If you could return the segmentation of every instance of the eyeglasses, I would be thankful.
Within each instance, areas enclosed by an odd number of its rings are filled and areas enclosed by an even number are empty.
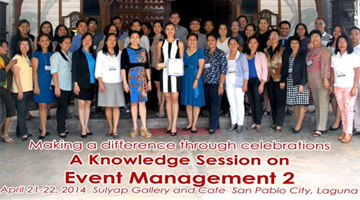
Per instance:
[[[239,25],[230,25],[233,27],[239,27]]]
[[[189,25],[200,25],[200,23],[192,23]]]
[[[324,23],[322,22],[316,22],[315,25],[324,25]]]

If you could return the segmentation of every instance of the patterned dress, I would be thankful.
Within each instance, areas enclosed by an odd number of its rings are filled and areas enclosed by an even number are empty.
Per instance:
[[[122,53],[121,58],[121,69],[126,69],[128,80],[128,86],[129,84],[131,103],[147,102],[147,92],[146,87],[147,89],[146,71],[149,67],[147,53],[145,49],[141,47],[138,49],[134,49],[130,47],[126,47]]]
[[[299,85],[293,85],[293,76],[292,78],[293,65],[295,58],[290,56],[289,59],[289,71],[288,69],[289,74],[287,78],[287,90],[286,101],[286,105],[290,106],[301,105],[309,105],[309,103],[308,90],[306,84],[303,88],[303,93],[299,93]]]
[[[172,93],[180,92],[182,87],[182,77],[173,76],[169,76],[167,72],[167,68],[160,70],[160,88],[161,92]],[[168,58],[180,58],[178,43],[179,40],[176,40],[170,43],[166,40],[164,40],[161,50],[162,55],[162,59],[164,63],[167,63]]]

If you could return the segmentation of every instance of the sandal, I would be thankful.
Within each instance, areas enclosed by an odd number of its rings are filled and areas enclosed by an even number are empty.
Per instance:
[[[252,125],[246,128],[248,130],[256,129],[256,124],[252,124]]]
[[[277,126],[281,128],[275,128],[275,131],[276,133],[280,133],[282,130],[283,129],[279,126]]]
[[[136,137],[138,133],[138,128],[134,128],[136,129],[132,129],[131,133],[130,131],[130,136],[132,137]]]
[[[269,129],[270,130],[274,130],[276,127],[276,125],[274,124],[270,126]]]
[[[261,132],[262,131],[262,127],[260,125],[256,125],[256,130],[257,132]]]
[[[29,135],[28,137],[28,135],[23,135],[21,138],[22,141],[24,141],[28,140]]]
[[[343,131],[342,134],[337,138],[342,141],[345,137],[346,135],[345,131],[344,133]]]
[[[313,133],[313,137],[321,137],[322,135],[323,133],[324,135],[325,131],[315,130]]]
[[[6,143],[13,143],[14,141],[11,137],[10,138],[8,134],[4,135],[6,134],[2,134],[1,137],[2,141]]]
[[[352,138],[352,134],[346,134],[345,136],[341,141],[344,143],[349,143],[350,142]]]

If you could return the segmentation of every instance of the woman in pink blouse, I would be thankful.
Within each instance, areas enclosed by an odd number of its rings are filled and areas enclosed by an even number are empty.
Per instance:
[[[307,55],[307,62],[308,70],[307,68],[308,76],[308,82],[311,89],[311,93],[314,101],[316,113],[316,129],[312,132],[314,137],[318,137],[325,133],[327,129],[326,125],[328,117],[329,92],[330,80],[330,74],[331,70],[330,66],[331,62],[331,53],[326,47],[321,44],[321,39],[322,35],[320,31],[316,30],[312,30],[310,34],[311,44],[314,46],[309,51]]]

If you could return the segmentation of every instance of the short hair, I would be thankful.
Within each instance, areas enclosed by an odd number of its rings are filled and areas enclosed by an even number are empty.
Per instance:
[[[321,20],[325,23],[325,20],[323,18],[319,17],[314,21]]]
[[[0,46],[4,45],[2,44],[5,43],[9,46],[8,40],[7,42],[5,39],[0,39]]]
[[[241,15],[236,19],[237,21],[241,18],[245,18],[245,19],[248,24],[248,20],[246,16],[245,15]]]
[[[271,34],[273,32],[276,32],[280,37],[280,33],[278,29],[273,29],[269,31],[269,38]]]
[[[27,53],[28,58],[30,59],[32,56],[32,51],[31,44],[29,38],[21,38],[18,42],[16,48],[16,55],[20,55],[21,57],[22,53],[20,49],[20,46],[21,42],[25,41],[28,42],[29,46],[29,51]]]
[[[188,38],[192,36],[193,36],[197,39],[195,40],[198,40],[198,35],[195,33],[191,33],[187,35],[186,40],[190,39]]]
[[[208,19],[203,20],[204,22],[204,26],[206,22],[211,22],[214,26],[214,23],[212,19],[206,18]]]
[[[89,18],[87,21],[87,25],[89,25],[91,21],[97,22],[96,23],[98,26],[98,21],[94,18]]]
[[[308,32],[307,26],[303,23],[298,23],[295,28],[294,33],[294,37],[295,35],[299,36],[296,31],[297,30],[299,26],[303,26],[305,30],[305,37],[308,37],[309,33]]]
[[[138,34],[141,39],[142,34],[141,36],[141,33],[138,31],[132,31],[129,33],[129,37],[130,39],[133,34]]]
[[[256,26],[253,24],[247,24],[245,27],[245,32],[247,28],[251,26],[252,28],[253,26],[253,28],[256,33]]]
[[[118,16],[113,16],[115,17],[112,17],[110,21],[111,21],[112,24],[114,22],[112,21],[119,19],[121,22],[122,20],[122,18]]]
[[[38,36],[37,41],[37,45],[36,43],[37,47],[37,51],[38,51],[42,52],[42,48],[39,43],[40,42],[40,38],[44,36],[46,36],[49,40],[49,44],[47,50],[49,52],[53,51],[52,50],[52,46],[51,39],[50,35],[43,33],[42,33]]]
[[[315,29],[311,31],[309,35],[310,38],[313,34],[318,34],[320,37],[321,39],[322,35],[321,32],[318,30]]]
[[[353,52],[353,48],[352,43],[350,39],[347,35],[343,35],[339,36],[339,37],[336,42],[335,50],[335,54],[336,54],[340,51],[338,46],[338,42],[340,38],[342,38],[346,40],[347,44],[347,53],[350,54]]]
[[[291,41],[297,41],[301,47],[301,40],[299,36],[298,35],[294,35],[295,36],[291,36],[289,39],[289,43],[290,45]]]
[[[151,30],[152,33],[152,25],[148,22],[143,22],[141,25],[141,26],[144,25],[150,30]]]
[[[164,27],[164,25],[162,21],[161,20],[157,20],[153,22],[153,26],[157,23],[159,23],[163,29]]]
[[[349,30],[349,34],[350,34],[352,30],[356,30],[360,32],[360,28],[359,28],[355,26],[351,27]]]
[[[266,17],[262,17],[257,21],[260,22],[262,20],[264,20],[270,25],[269,19],[265,18]]]
[[[289,21],[283,20],[285,21],[281,21],[279,24],[279,28],[283,25],[281,24],[286,24],[290,27],[288,28],[291,28],[291,25]]]
[[[84,20],[79,20],[76,24],[76,28],[78,28],[80,24],[81,23],[85,23],[87,26],[87,22]]]
[[[228,45],[229,45],[231,40],[235,40],[238,45],[239,43],[239,42],[237,38],[235,37],[230,37],[228,41]]]
[[[175,24],[171,22],[167,22],[164,27],[165,28],[170,25],[174,26],[175,28]]]
[[[118,37],[113,33],[109,33],[111,34],[106,35],[104,42],[104,45],[102,49],[103,54],[107,55],[108,53],[108,48],[106,43],[110,36],[115,36],[116,41],[115,44],[116,42],[114,49],[114,55],[117,56],[119,52],[119,48],[118,43],[116,38]]]
[[[140,25],[141,27],[141,21],[139,19],[135,19],[131,21],[130,26],[131,28],[135,22],[138,22]]]
[[[107,25],[104,29],[103,32],[105,36],[109,34],[109,31],[112,26],[114,26],[116,28],[117,34],[118,36],[119,34],[119,30],[116,25],[112,24]]]
[[[192,23],[190,22],[196,21],[200,23],[201,25],[201,20],[202,19],[198,18],[194,17],[196,18],[192,18],[189,23],[190,24]]]
[[[173,10],[172,12],[171,10],[169,17],[170,17],[175,14],[178,14],[176,15],[180,16],[179,12],[175,10]]]
[[[206,40],[208,40],[209,37],[214,37],[216,41],[217,39],[216,34],[211,32],[212,33],[208,33],[206,36]]]

